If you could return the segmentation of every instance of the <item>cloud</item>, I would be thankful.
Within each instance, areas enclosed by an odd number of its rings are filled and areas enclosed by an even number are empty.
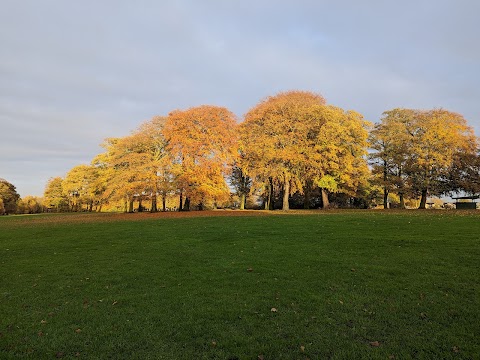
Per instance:
[[[105,137],[123,136],[154,115],[165,115],[173,109],[208,104],[226,106],[240,117],[263,98],[282,90],[301,89],[319,92],[332,104],[362,112],[368,120],[377,121],[383,111],[399,106],[421,108],[443,107],[462,113],[479,132],[480,128],[479,93],[480,36],[476,16],[480,10],[480,3],[472,0],[446,1],[423,0],[395,2],[375,0],[358,1],[354,0],[324,1],[302,0],[295,2],[280,0],[228,2],[218,0],[161,2],[153,1],[97,1],[67,2],[59,0],[33,1],[6,0],[2,3],[0,43],[0,126],[5,137],[0,144],[0,175],[18,186],[22,194],[42,194],[47,177],[62,175],[80,162],[88,161],[102,149],[98,146]]]

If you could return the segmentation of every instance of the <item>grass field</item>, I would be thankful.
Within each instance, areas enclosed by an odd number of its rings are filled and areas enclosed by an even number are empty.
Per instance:
[[[401,212],[361,211],[327,212],[306,213],[224,212],[189,213],[186,217],[158,214],[85,214],[0,217],[0,358],[177,359],[480,359],[480,215],[474,212],[448,211],[407,211]]]

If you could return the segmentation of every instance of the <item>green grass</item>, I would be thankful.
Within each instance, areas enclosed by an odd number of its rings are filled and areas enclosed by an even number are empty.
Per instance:
[[[432,212],[405,211],[392,213],[360,211],[354,212],[241,217],[150,218],[111,222],[83,215],[82,221],[52,221],[59,215],[0,217],[0,359],[41,358],[188,359],[256,359],[261,355],[266,359],[479,359],[480,352],[480,217],[472,213],[442,211]]]

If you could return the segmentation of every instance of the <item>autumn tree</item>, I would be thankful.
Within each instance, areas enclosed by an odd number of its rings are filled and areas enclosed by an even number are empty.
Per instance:
[[[110,169],[107,184],[106,197],[113,200],[123,200],[125,204],[125,212],[134,212],[133,206],[135,195],[140,197],[147,191],[149,175],[145,169],[145,165],[148,161],[148,155],[143,151],[141,143],[138,143],[135,134],[121,138],[110,138],[105,141],[103,145],[107,152],[101,156],[101,161],[105,161],[105,165]],[[97,157],[96,162],[98,167],[99,158]],[[141,197],[139,208],[141,209]]]
[[[252,183],[252,179],[245,173],[243,171],[239,165],[235,164],[232,170],[232,173],[230,177],[230,182],[236,194],[239,198],[239,206],[240,210],[244,210],[246,201],[251,189]]]
[[[407,173],[407,161],[409,160],[411,136],[407,130],[411,125],[418,113],[418,110],[404,109],[394,109],[389,111],[384,112],[380,123],[376,124],[369,137],[370,147],[373,151],[369,156],[372,167],[372,172],[374,183],[381,186],[383,190],[383,204],[384,208],[388,208],[388,196],[391,191],[395,192],[399,195],[401,209],[405,207],[405,196],[408,192]]]
[[[380,143],[386,139],[388,140],[388,151],[379,147],[372,157],[382,163],[387,160],[388,166],[384,163],[380,165],[384,172],[388,174],[385,184],[396,185],[397,192],[403,191],[407,186],[411,193],[421,196],[419,208],[425,209],[428,195],[440,195],[446,192],[444,180],[449,174],[455,161],[462,154],[475,154],[477,146],[477,140],[473,132],[462,115],[442,109],[426,110],[394,109],[386,113],[376,130],[383,129],[372,133],[372,141]]]
[[[17,202],[20,198],[20,197],[16,190],[16,187],[5,179],[0,178],[0,197],[2,206],[0,210],[2,214],[11,214],[16,212],[17,208]]]
[[[352,111],[345,111],[337,107],[326,105],[323,96],[309,92],[290,91],[265,99],[247,113],[241,127],[241,147],[245,153],[245,158],[242,163],[246,172],[258,181],[263,182],[267,191],[267,197],[271,199],[276,184],[282,189],[282,209],[289,210],[289,195],[295,191],[308,193],[313,185],[322,188],[324,203],[328,207],[327,191],[355,191],[359,183],[366,180],[367,168],[364,157],[366,153],[367,125],[360,114]]]
[[[143,168],[147,176],[147,182],[146,191],[151,195],[151,212],[157,211],[157,195],[160,195],[162,200],[162,210],[166,211],[166,197],[175,190],[174,177],[171,169],[172,165],[168,156],[166,148],[167,143],[163,134],[166,117],[156,116],[149,121],[142,124],[134,134],[138,146],[141,147],[141,151],[147,155]]]
[[[225,180],[237,155],[237,137],[235,116],[228,109],[221,107],[205,105],[184,110],[177,110],[170,113],[166,119],[163,132],[167,144],[166,148],[172,166],[171,170],[175,177],[175,182],[180,196],[179,210],[189,210],[191,202],[195,202],[201,209],[208,200],[214,204],[219,200],[228,198],[230,190]]]
[[[97,173],[95,168],[90,165],[83,164],[74,167],[68,172],[62,184],[63,191],[69,200],[70,207],[71,211],[80,211],[84,203],[87,207],[87,211],[92,211],[95,200],[96,192],[95,186]]]
[[[453,162],[456,155],[460,153],[475,153],[477,145],[477,141],[472,128],[468,126],[466,121],[462,115],[441,109],[426,111],[416,118],[415,127],[409,130],[412,137],[412,155],[409,165],[410,176],[413,186],[421,195],[420,208],[424,209],[426,204],[426,200],[429,193],[433,195],[439,195],[443,193],[441,185],[441,179],[449,170]]]
[[[26,196],[22,198],[21,198],[18,203],[18,208],[17,212],[23,214],[35,214],[44,212],[43,199],[38,197],[32,196]]]
[[[63,177],[54,177],[49,179],[46,185],[44,192],[44,203],[47,208],[53,209],[58,212],[67,211],[69,210],[68,203],[68,197],[64,194],[63,187]]]
[[[474,153],[459,152],[454,159],[451,167],[444,178],[442,180],[445,193],[454,194],[464,193],[471,196],[476,195],[480,193],[480,154]]]

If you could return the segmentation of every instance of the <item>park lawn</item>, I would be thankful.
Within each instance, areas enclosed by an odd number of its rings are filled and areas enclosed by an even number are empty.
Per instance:
[[[265,216],[265,212],[249,213],[245,216],[164,217],[160,215],[80,214],[0,217],[0,359],[20,358],[212,359],[476,359],[480,353],[480,217],[476,212],[448,211],[413,211],[393,212],[371,211],[276,213]]]

